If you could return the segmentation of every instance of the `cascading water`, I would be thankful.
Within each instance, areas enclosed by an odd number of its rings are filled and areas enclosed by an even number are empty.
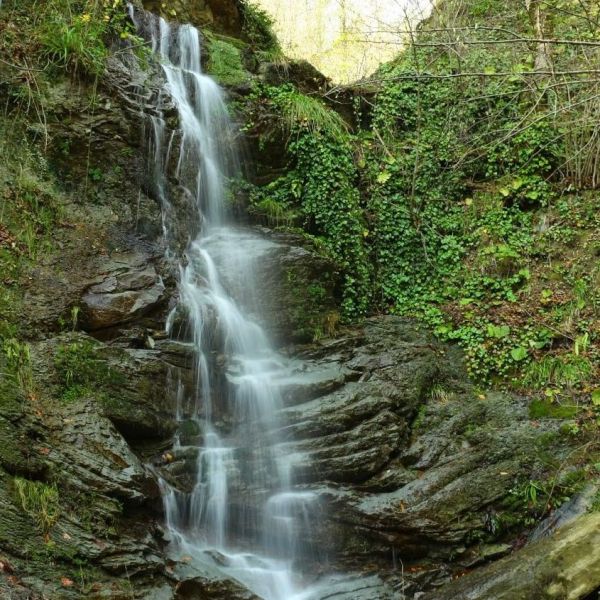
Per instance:
[[[178,112],[180,132],[169,136],[160,109],[151,119],[151,156],[154,188],[163,205],[163,225],[166,241],[174,247],[176,223],[183,219],[167,191],[167,169],[176,151],[175,176],[182,189],[190,240],[180,267],[180,308],[185,309],[194,344],[197,377],[193,398],[185,400],[180,388],[178,418],[192,418],[200,431],[193,488],[187,494],[162,481],[166,519],[173,553],[211,562],[266,600],[285,600],[310,597],[311,591],[303,589],[292,569],[302,550],[296,532],[307,525],[314,494],[291,491],[292,460],[278,448],[278,411],[281,401],[278,381],[282,376],[282,359],[272,350],[262,329],[242,312],[223,280],[243,282],[245,296],[253,296],[251,273],[255,265],[251,244],[270,243],[228,224],[225,207],[227,178],[235,164],[234,135],[220,87],[201,71],[201,46],[198,31],[190,25],[172,26],[163,19],[130,7],[131,17],[160,60],[166,81],[165,91],[172,99]],[[251,506],[243,499],[250,494],[256,499]],[[220,384],[219,371],[226,374],[224,386]],[[173,313],[167,328],[173,327]]]

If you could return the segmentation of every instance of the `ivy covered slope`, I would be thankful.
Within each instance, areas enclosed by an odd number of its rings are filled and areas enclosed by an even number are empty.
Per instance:
[[[600,359],[600,170],[598,68],[600,61],[600,8],[592,1],[549,3],[483,0],[450,0],[439,3],[433,16],[420,26],[408,48],[368,80],[343,89],[316,78],[290,83],[274,69],[244,92],[238,104],[259,173],[249,191],[249,215],[273,227],[302,231],[336,262],[340,276],[341,322],[352,322],[369,313],[391,313],[414,317],[443,340],[461,346],[470,377],[486,399],[485,388],[496,387],[524,396],[533,428],[555,422],[569,444],[584,450],[567,461],[581,476],[572,493],[589,483],[599,485]],[[524,483],[527,510],[551,500],[557,465],[553,451],[530,450],[546,465]]]
[[[518,389],[539,390],[551,402],[570,407],[574,416],[584,417],[592,405],[600,402],[600,393],[595,388],[599,364],[599,194],[598,95],[597,68],[600,51],[597,3],[590,2],[464,2],[449,0],[422,26],[413,45],[398,60],[376,73],[377,96],[369,129],[362,134],[360,147],[365,159],[362,181],[372,234],[372,255],[375,263],[378,300],[392,311],[422,317],[443,339],[456,340],[465,350],[468,369],[476,381],[509,384]]]
[[[419,27],[413,44],[369,80],[345,89],[260,84],[253,87],[248,128],[268,150],[277,129],[287,142],[287,172],[252,193],[252,211],[285,228],[299,226],[320,240],[342,269],[342,316],[349,320],[373,310],[419,317],[443,340],[456,342],[464,349],[469,373],[480,386],[500,385],[536,396],[532,416],[570,415],[574,430],[594,426],[600,391],[597,385],[600,361],[598,306],[600,177],[598,74],[600,31],[598,7],[591,1],[547,3],[482,0],[449,0],[439,4],[433,16]],[[330,108],[344,108],[345,120],[336,116]]]

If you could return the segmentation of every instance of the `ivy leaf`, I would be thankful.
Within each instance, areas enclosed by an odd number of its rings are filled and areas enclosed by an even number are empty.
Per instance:
[[[528,357],[528,353],[526,349],[524,347],[520,346],[515,348],[511,350],[511,356],[515,361],[519,362],[524,360]]]
[[[377,182],[381,184],[385,184],[391,178],[391,174],[387,171],[382,171],[377,177]]]
[[[496,71],[495,67],[491,66],[488,66],[484,68],[484,74],[488,75],[492,75],[496,73]]]
[[[534,349],[540,349],[544,348],[547,344],[547,341],[543,341],[529,340],[529,346]]]
[[[519,270],[518,274],[521,278],[525,280],[529,280],[531,277],[531,273],[529,269],[528,268],[524,268],[524,269]]]
[[[600,389],[597,389],[593,391],[591,395],[592,403],[595,406],[600,406]]]
[[[498,326],[491,324],[487,328],[487,332],[488,336],[498,339],[506,338],[510,333],[510,327],[506,325],[502,326]]]

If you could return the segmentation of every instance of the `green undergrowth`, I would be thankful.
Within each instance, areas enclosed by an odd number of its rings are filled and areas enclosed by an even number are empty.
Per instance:
[[[532,92],[530,72],[536,68],[536,53],[526,46],[490,43],[490,39],[506,37],[508,30],[535,38],[534,24],[526,10],[495,3],[470,3],[454,14],[455,2],[448,2],[421,28],[415,45],[378,71],[370,84],[379,91],[359,133],[356,152],[367,219],[367,243],[374,266],[374,307],[424,320],[441,339],[458,343],[464,350],[468,372],[477,383],[514,387],[559,403],[590,405],[600,372],[598,233],[599,229],[600,185],[592,168],[597,151],[592,114],[599,109],[594,80],[560,83],[540,75]],[[596,23],[573,5],[571,13],[546,6],[548,35],[589,39],[600,34]],[[554,68],[561,71],[586,65],[589,58],[578,46],[553,49]],[[448,47],[441,43],[439,29],[464,27],[453,35],[474,43]],[[488,25],[491,14],[498,29],[477,30],[477,24]]]
[[[117,38],[137,40],[133,32],[133,27],[127,16],[126,4],[125,0],[50,0],[46,2],[38,2],[34,0],[7,0],[3,5],[1,10],[11,21],[17,24],[17,28],[10,28],[1,47],[15,54],[27,44],[29,50],[32,54],[22,66],[31,68],[32,75],[35,71],[50,71],[54,68],[67,70],[80,75],[100,76],[104,70],[111,40]],[[21,56],[15,56],[17,64],[21,64]]]
[[[252,48],[257,54],[259,59],[263,61],[276,61],[283,59],[283,53],[278,39],[273,28],[274,23],[269,14],[256,3],[249,0],[241,0],[240,5],[242,16],[242,34],[250,44]]]
[[[124,376],[119,372],[109,366],[106,360],[101,354],[101,347],[92,340],[83,339],[59,345],[54,356],[54,364],[59,382],[60,396],[63,402],[68,403],[87,397],[93,397],[107,400],[114,386],[124,383]]]
[[[288,172],[250,193],[250,212],[271,226],[302,230],[318,238],[343,273],[343,315],[348,321],[370,312],[386,312],[415,317],[426,323],[442,340],[461,346],[470,377],[479,385],[512,388],[553,406],[558,413],[563,406],[581,406],[573,421],[595,422],[600,416],[600,317],[600,204],[597,123],[599,86],[591,71],[600,53],[598,48],[563,43],[551,48],[551,68],[546,72],[536,44],[508,43],[510,37],[539,38],[539,22],[525,8],[494,2],[448,0],[439,7],[432,19],[422,24],[414,42],[395,61],[383,66],[368,82],[354,86],[355,127],[350,132],[345,121],[316,95],[301,94],[292,86],[255,85],[247,131],[259,140],[259,148],[285,141]],[[565,40],[600,40],[595,3],[566,0],[560,7],[543,5],[544,35]]]
[[[13,481],[16,497],[22,509],[28,516],[32,518],[36,525],[43,534],[48,534],[57,521],[60,515],[59,491],[55,484],[48,484],[41,482],[28,480],[17,476]]]

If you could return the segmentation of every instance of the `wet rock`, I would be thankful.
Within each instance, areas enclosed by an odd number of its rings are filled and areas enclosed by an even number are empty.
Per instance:
[[[187,371],[176,369],[163,360],[161,352],[157,350],[127,349],[120,351],[108,348],[104,352],[107,357],[107,362],[119,376],[119,384],[112,387],[110,393],[100,397],[104,413],[116,426],[119,431],[130,441],[165,439],[170,438],[176,429],[177,383],[179,376],[190,375]]]
[[[421,596],[421,600],[448,600],[460,598],[466,600],[573,600],[583,598],[600,587],[600,513],[594,513],[580,518],[559,530],[552,536],[529,545],[517,552],[471,574],[460,578],[431,593]]]
[[[302,93],[313,94],[316,92],[323,92],[327,90],[331,83],[329,79],[323,75],[320,71],[308,62],[304,60],[294,60],[284,63],[268,63],[262,64],[259,72],[261,77],[267,84],[276,86],[286,84],[293,81]]]
[[[201,599],[212,600],[221,600],[225,598],[232,600],[259,600],[259,597],[246,590],[241,585],[229,580],[222,580],[210,581],[203,577],[199,577],[181,582],[176,586],[175,591],[174,600],[197,600]]]
[[[330,598],[337,600],[393,600],[401,597],[387,584],[377,575],[366,573],[353,573],[353,574],[333,576],[320,580],[318,588],[311,596],[315,600],[326,600]]]
[[[276,345],[293,342],[307,342],[333,332],[339,320],[335,295],[337,276],[335,266],[332,262],[318,254],[301,236],[280,233],[261,228],[245,229],[214,234],[204,242],[218,267],[223,267],[226,260],[226,269],[220,268],[226,289],[265,330]],[[260,293],[256,298],[247,293],[251,290],[268,290],[267,294]],[[250,277],[253,285],[246,285]]]
[[[538,440],[557,431],[558,423],[540,424],[532,428],[524,400],[494,392],[481,397],[467,384],[457,354],[434,341],[412,321],[393,317],[370,319],[363,328],[333,342],[314,345],[300,356],[308,367],[291,371],[289,387],[282,386],[286,405],[280,420],[287,425],[277,433],[294,469],[294,480],[318,494],[324,515],[319,543],[322,550],[348,566],[380,557],[383,565],[390,561],[390,547],[400,548],[403,561],[424,557],[444,559],[463,553],[473,539],[489,534],[494,512],[519,480],[530,476],[536,458],[524,449],[537,447]]]
[[[130,322],[158,308],[165,300],[165,287],[154,266],[148,263],[148,257],[141,254],[127,253],[114,255],[102,267],[106,275],[98,282],[90,286],[82,297],[82,326],[90,331],[112,327]]]
[[[231,35],[240,36],[242,32],[243,17],[240,11],[240,3],[235,0],[175,0],[169,7],[169,11],[165,13],[166,7],[158,0],[143,0],[143,4],[146,9],[157,14],[165,12],[164,17],[172,19],[172,10],[176,11],[179,22],[189,22],[200,27],[208,26],[212,29]]]
[[[225,556],[207,551],[199,556],[184,556],[170,568],[176,581],[173,600],[195,600],[199,599],[218,600],[226,598],[232,600],[259,600],[259,596],[251,592],[232,577],[228,576],[220,567],[226,565],[228,560]]]
[[[46,469],[38,454],[32,451],[32,445],[45,436],[41,422],[29,408],[25,394],[21,390],[17,382],[7,377],[0,381],[0,467],[14,475],[38,475]]]
[[[101,409],[92,400],[75,403],[67,407],[51,425],[48,447],[47,462],[59,472],[68,482],[71,487],[113,496],[127,501],[139,503],[159,495],[158,487],[153,476],[141,463],[121,436],[107,418],[101,416]]]

